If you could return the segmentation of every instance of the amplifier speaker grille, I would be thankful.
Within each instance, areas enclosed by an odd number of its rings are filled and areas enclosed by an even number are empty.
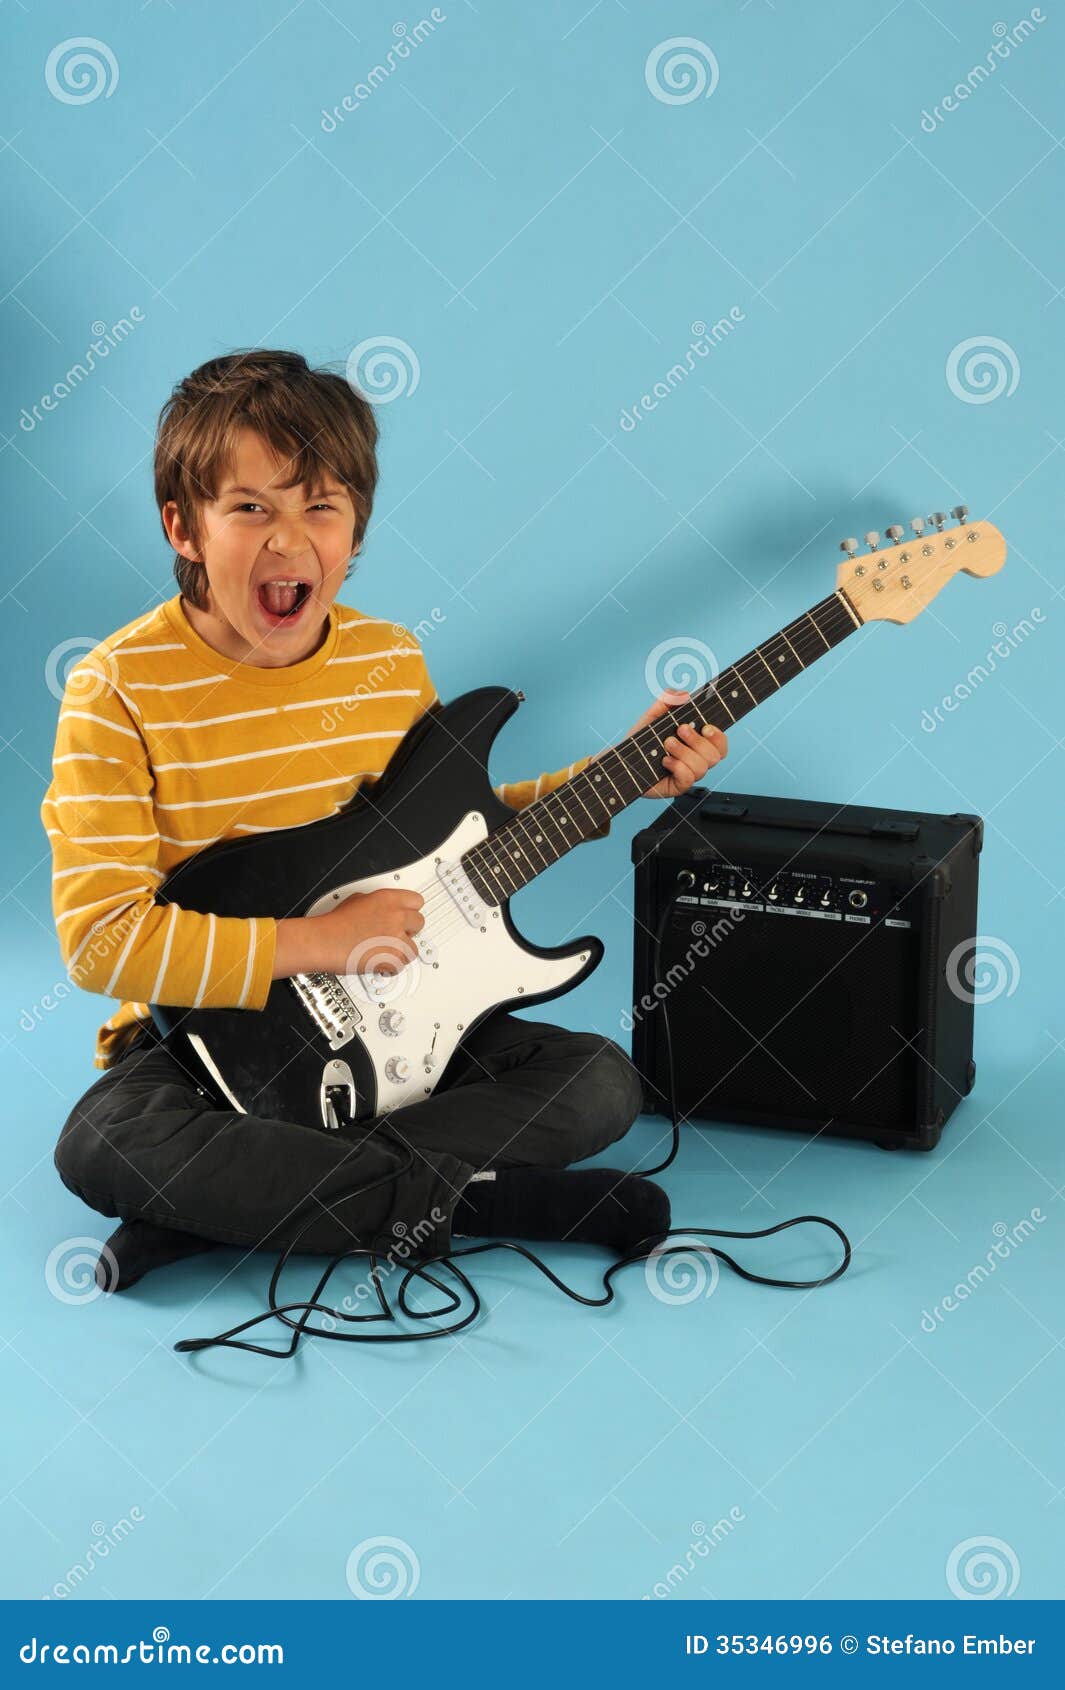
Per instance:
[[[678,1107],[686,1114],[724,1115],[741,1110],[810,1119],[812,1129],[832,1117],[875,1129],[914,1119],[916,1073],[912,1043],[919,1035],[917,934],[912,930],[871,928],[752,914],[718,939],[706,958],[691,964],[692,916],[677,910],[663,940],[660,979],[668,983],[675,964],[678,982],[668,995],[668,1008],[678,1079]],[[655,1080],[664,1090],[665,1074],[658,1073]]]

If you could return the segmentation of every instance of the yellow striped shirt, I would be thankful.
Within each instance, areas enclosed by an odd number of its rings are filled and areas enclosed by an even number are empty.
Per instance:
[[[178,594],[99,643],[68,675],[58,722],[51,781],[40,809],[53,854],[53,910],[63,962],[74,984],[120,1001],[121,1007],[97,1030],[94,1066],[109,1069],[150,1020],[149,1003],[261,1010],[269,996],[276,945],[275,917],[222,917],[155,902],[155,891],[178,864],[221,840],[311,823],[339,812],[359,789],[377,781],[402,738],[437,698],[418,639],[406,627],[333,602],[325,642],[306,659],[278,668],[258,667],[220,655],[192,628]],[[494,788],[502,801],[517,809],[559,786],[591,760],[585,756],[564,769]]]

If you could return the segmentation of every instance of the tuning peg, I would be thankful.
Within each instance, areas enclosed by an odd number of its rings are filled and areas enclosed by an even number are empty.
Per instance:
[[[899,525],[892,525],[887,528],[885,532],[887,537],[893,544],[897,545],[904,535],[904,529]]]
[[[963,523],[968,514],[968,507],[962,505],[958,505],[952,509],[951,513],[959,523]]]
[[[854,538],[847,538],[840,543],[840,549],[853,557],[858,550],[858,541]]]
[[[880,539],[880,534],[876,531],[870,531],[864,535],[865,542],[871,550],[875,551],[879,545]]]
[[[914,534],[919,537],[923,534],[926,524],[924,517],[914,517],[910,523],[910,527]]]
[[[937,531],[942,531],[943,526],[947,521],[947,514],[943,512],[933,512],[928,519],[935,524]]]

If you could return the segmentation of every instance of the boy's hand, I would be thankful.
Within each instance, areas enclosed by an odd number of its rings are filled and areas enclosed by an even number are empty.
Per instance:
[[[396,974],[418,955],[413,938],[425,925],[422,895],[412,890],[397,888],[381,888],[373,892],[352,894],[330,911],[310,919],[322,925],[317,935],[327,939],[327,957],[320,965],[327,972],[338,974]]]
[[[701,729],[694,723],[682,724],[677,735],[665,740],[666,758],[664,765],[668,772],[641,796],[672,800],[682,795],[728,754],[727,734],[708,723]],[[649,708],[630,729],[627,737],[650,725],[670,710],[680,715],[683,701],[691,696],[688,691],[665,691]],[[592,760],[604,754],[599,752],[594,754]]]

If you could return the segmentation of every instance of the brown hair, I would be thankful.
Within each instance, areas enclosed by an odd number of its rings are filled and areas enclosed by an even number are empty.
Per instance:
[[[178,383],[160,413],[154,456],[155,496],[160,510],[173,499],[195,547],[203,547],[202,504],[215,498],[224,476],[232,470],[235,442],[241,428],[252,428],[294,467],[288,486],[303,485],[310,493],[324,472],[334,475],[347,489],[357,510],[351,549],[361,542],[370,517],[378,475],[376,452],[379,431],[372,405],[338,373],[325,366],[313,370],[299,352],[256,348],[238,351],[207,361]],[[195,608],[206,608],[206,566],[175,553],[174,572],[181,593]]]

